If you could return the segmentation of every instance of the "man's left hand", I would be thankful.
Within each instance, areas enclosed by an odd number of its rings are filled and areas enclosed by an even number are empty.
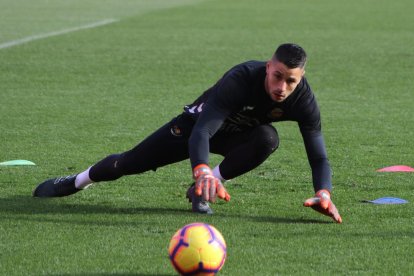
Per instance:
[[[306,207],[310,207],[319,212],[327,216],[329,216],[333,219],[338,223],[342,223],[342,219],[337,209],[330,198],[330,193],[328,190],[322,189],[324,190],[319,190],[315,195],[314,197],[308,199],[304,202],[304,206]]]

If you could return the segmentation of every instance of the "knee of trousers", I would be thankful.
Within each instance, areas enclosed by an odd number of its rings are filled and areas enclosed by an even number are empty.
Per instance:
[[[258,151],[265,154],[270,154],[274,152],[279,146],[279,137],[277,131],[273,126],[269,125],[261,125],[256,128],[253,133],[254,139],[254,145],[257,151]]]

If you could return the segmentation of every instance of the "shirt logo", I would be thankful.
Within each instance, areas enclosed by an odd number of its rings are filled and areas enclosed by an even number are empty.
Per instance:
[[[173,136],[180,137],[182,136],[182,132],[180,128],[176,125],[175,125],[171,127],[170,130],[170,131]]]
[[[253,110],[254,108],[254,106],[244,106],[242,110],[243,111],[249,110]]]
[[[284,113],[283,109],[279,108],[276,108],[272,109],[269,113],[269,117],[273,119],[278,119],[282,117]]]

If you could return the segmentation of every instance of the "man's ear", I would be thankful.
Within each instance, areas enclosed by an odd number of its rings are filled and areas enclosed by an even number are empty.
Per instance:
[[[268,71],[270,66],[271,60],[269,60],[268,62],[267,60],[266,67],[266,74]]]

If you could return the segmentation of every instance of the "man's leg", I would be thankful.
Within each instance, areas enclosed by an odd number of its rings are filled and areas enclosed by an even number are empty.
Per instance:
[[[213,169],[217,178],[221,176],[222,180],[229,180],[252,170],[264,162],[279,146],[279,139],[277,131],[272,125],[261,125],[241,133],[231,133],[231,134],[220,132],[210,140],[210,151],[224,156],[224,159],[219,166]]]
[[[90,169],[89,175],[92,181],[96,182],[105,181],[110,181],[115,180],[125,175],[129,175],[142,173],[151,170],[155,171],[158,168],[170,164],[184,160],[188,158],[188,137],[180,136],[175,136],[171,131],[171,122],[158,130],[144,140],[132,149],[123,153],[110,155],[97,163],[93,166]]]
[[[108,156],[91,167],[78,175],[50,179],[40,184],[33,192],[33,196],[40,197],[53,197],[66,196],[77,192],[92,182],[109,181],[115,180],[125,175],[138,174],[150,170],[154,170],[165,165],[181,161],[188,158],[188,138],[191,132],[192,122],[180,116],[178,116],[152,134],[132,149],[120,154],[113,154]]]

